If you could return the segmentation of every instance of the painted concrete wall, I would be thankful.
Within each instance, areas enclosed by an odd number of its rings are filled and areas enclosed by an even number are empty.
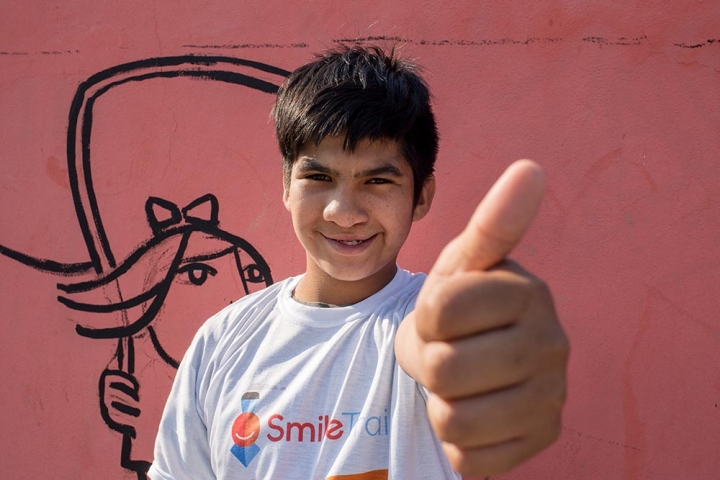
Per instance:
[[[417,225],[400,260],[406,268],[427,270],[443,245],[457,233],[494,178],[515,158],[532,157],[546,166],[550,189],[538,220],[514,256],[550,283],[572,343],[569,397],[562,438],[546,452],[503,479],[716,479],[720,468],[720,324],[718,313],[720,254],[720,4],[713,1],[532,1],[317,2],[313,1],[71,2],[4,2],[0,8],[0,310],[1,418],[0,470],[5,478],[142,478],[160,411],[178,360],[196,328],[210,313],[254,289],[303,270],[304,258],[281,203],[280,163],[268,116],[273,90],[286,72],[308,60],[313,52],[343,41],[396,40],[425,67],[433,92],[442,138],[436,202],[429,217]],[[139,409],[119,417],[111,406],[124,391],[139,391]],[[191,55],[223,56],[199,66]],[[192,76],[199,69],[206,72],[204,82]]]

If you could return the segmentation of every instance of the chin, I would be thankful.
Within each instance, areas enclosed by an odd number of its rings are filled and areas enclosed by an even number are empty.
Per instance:
[[[366,264],[350,266],[344,268],[340,268],[336,266],[325,265],[321,267],[325,274],[338,281],[347,282],[357,282],[369,279],[376,276],[382,276],[382,272],[386,271],[390,268],[390,264],[379,267],[370,267]],[[395,263],[393,261],[392,266],[394,272]]]
[[[356,282],[364,280],[373,276],[377,272],[371,271],[360,271],[356,270],[352,271],[345,270],[331,269],[323,269],[327,275],[336,280],[344,282]]]

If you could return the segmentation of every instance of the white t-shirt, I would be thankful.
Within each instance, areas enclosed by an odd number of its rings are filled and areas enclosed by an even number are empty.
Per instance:
[[[148,474],[154,480],[179,479],[315,479],[319,480],[438,479],[457,479],[432,430],[426,413],[424,389],[398,367],[394,351],[394,339],[399,323],[412,309],[425,276],[399,269],[393,280],[382,290],[353,306],[332,308],[312,307],[293,300],[292,291],[301,277],[294,277],[237,301],[210,319],[199,331],[180,365],[163,417],[155,447],[155,460]]]

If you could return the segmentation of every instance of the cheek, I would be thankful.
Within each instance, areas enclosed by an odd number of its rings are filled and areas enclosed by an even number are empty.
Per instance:
[[[407,200],[409,199],[403,196],[403,197],[387,201],[381,203],[381,214],[385,217],[386,221],[391,223],[394,228],[399,231],[409,228],[408,224],[413,222],[413,213],[412,203]]]
[[[298,218],[297,222],[302,222],[307,220],[311,221],[320,217],[322,217],[326,204],[326,198],[323,194],[319,193],[303,191],[298,191],[291,198],[291,211],[294,217]]]
[[[291,208],[289,209],[294,230],[298,238],[299,237],[308,236],[311,229],[316,222],[318,215],[322,215],[322,210],[320,205],[315,207],[306,199],[296,199],[292,203]],[[319,212],[316,211],[320,208]]]

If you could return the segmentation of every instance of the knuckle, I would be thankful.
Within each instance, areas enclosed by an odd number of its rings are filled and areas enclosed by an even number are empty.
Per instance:
[[[454,471],[461,474],[465,475],[465,473],[461,471],[461,468],[465,467],[465,460],[466,454],[456,446],[452,444],[442,443],[442,448]]]
[[[526,281],[525,283],[528,300],[528,304],[535,303],[542,305],[548,305],[550,309],[554,309],[554,304],[552,294],[549,286],[545,281],[537,277],[531,276],[533,277],[526,277]]]
[[[558,416],[557,420],[551,417],[550,421],[546,422],[537,430],[526,438],[526,443],[523,454],[516,460],[519,462],[531,457],[545,449],[555,442],[560,437],[562,430],[562,426]]]
[[[557,341],[556,350],[561,361],[566,365],[569,360],[570,352],[571,348],[570,347],[570,343],[569,339],[564,331],[560,336]]]
[[[558,384],[555,393],[555,403],[557,410],[557,424],[561,423],[560,416],[562,412],[562,409],[567,399],[567,382],[565,377],[563,374],[562,379],[558,380]]]
[[[549,338],[546,344],[546,353],[553,362],[551,363],[558,365],[566,365],[569,359],[570,347],[569,339],[561,327],[557,325],[553,332],[549,336]]]
[[[560,436],[562,432],[562,424],[561,419],[559,413],[558,415],[546,430],[545,442],[543,448],[555,442]]]
[[[453,378],[454,362],[454,353],[451,346],[442,342],[430,342],[424,346],[422,358],[423,379],[425,380],[425,386],[432,392],[441,396],[447,393]]]
[[[472,475],[477,473],[478,468],[475,464],[475,462],[471,462],[468,453],[460,449],[446,449],[446,453],[453,469],[462,475]]]
[[[538,380],[535,385],[534,394],[536,408],[544,412],[543,417],[549,421],[559,424],[563,406],[566,400],[567,394],[567,385],[564,374],[560,375],[556,374],[551,376],[546,376]]]
[[[540,295],[547,297],[551,297],[551,292],[549,286],[545,281],[540,278],[535,276],[530,276],[530,283],[535,291]]]
[[[441,284],[437,284],[426,291],[422,298],[418,300],[418,306],[416,309],[416,314],[419,318],[418,325],[418,332],[422,338],[426,340],[437,339],[446,339],[451,333],[450,322],[449,320],[452,316],[451,309],[455,300],[456,294],[450,286],[450,282],[444,282]]]
[[[435,397],[428,397],[427,408],[427,413],[429,421],[435,433],[440,440],[445,440],[445,428],[447,415],[442,401],[438,401]]]
[[[428,416],[439,439],[447,442],[456,443],[462,438],[463,430],[463,422],[457,410],[447,403],[438,399],[428,406]]]
[[[485,448],[466,450],[452,446],[444,446],[444,450],[453,469],[458,473],[464,476],[485,476],[502,474],[510,470],[514,465],[511,459],[506,455],[494,452],[492,448]]]

